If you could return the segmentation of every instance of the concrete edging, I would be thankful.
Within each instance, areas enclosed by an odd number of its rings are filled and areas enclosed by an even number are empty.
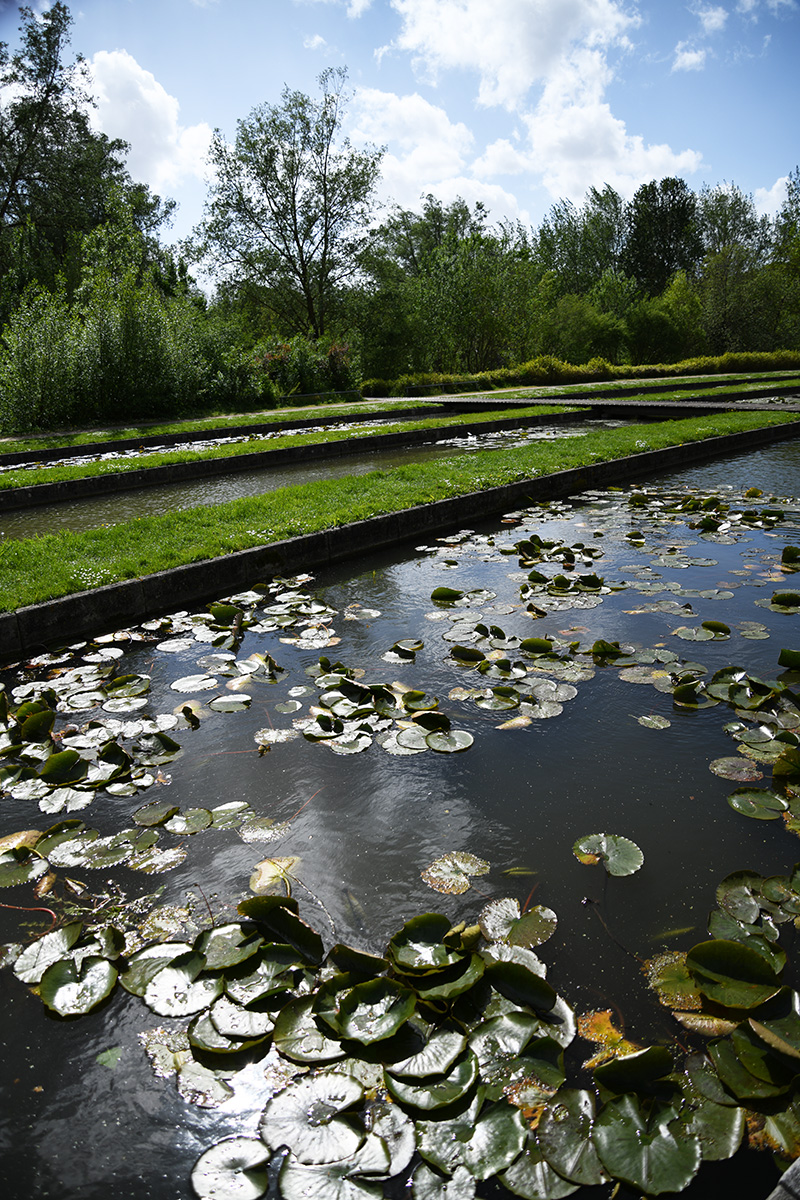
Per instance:
[[[0,662],[134,624],[155,614],[207,602],[251,586],[253,581],[302,570],[317,571],[332,563],[492,516],[529,501],[561,497],[591,488],[632,481],[666,470],[800,436],[800,421],[694,442],[529,479],[393,512],[326,530],[201,561],[0,614]]]

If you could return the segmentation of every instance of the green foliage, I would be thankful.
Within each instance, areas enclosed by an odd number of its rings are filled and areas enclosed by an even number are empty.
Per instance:
[[[208,156],[214,179],[204,221],[195,233],[195,255],[214,264],[219,278],[257,288],[261,302],[287,333],[304,332],[318,338],[328,330],[338,290],[355,273],[357,253],[369,222],[381,154],[379,150],[356,151],[341,134],[345,110],[346,70],[329,68],[318,78],[322,95],[317,102],[302,93],[284,88],[280,105],[261,105],[240,121],[233,146],[216,130]]]
[[[262,340],[253,349],[251,356],[254,368],[273,384],[277,394],[286,396],[349,391],[359,388],[361,380],[357,356],[348,344],[328,338],[310,339],[300,334],[286,341],[273,337]]]

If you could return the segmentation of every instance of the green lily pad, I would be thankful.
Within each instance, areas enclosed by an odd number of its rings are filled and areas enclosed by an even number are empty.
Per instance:
[[[680,1192],[687,1186],[699,1168],[701,1159],[699,1140],[687,1132],[685,1126],[673,1117],[670,1109],[662,1110],[656,1105],[648,1111],[641,1107],[633,1095],[625,1095],[606,1104],[595,1122],[593,1137],[602,1164],[610,1175],[649,1195],[659,1195],[666,1192]]]
[[[303,996],[291,1001],[282,1008],[276,1021],[273,1036],[274,1043],[283,1055],[295,1062],[304,1063],[331,1062],[345,1057],[345,1053],[338,1042],[325,1036],[314,1022],[312,1010],[313,996]]]
[[[754,950],[735,941],[724,939],[714,939],[697,944],[687,953],[686,965],[698,988],[709,999],[728,1008],[751,1009],[776,995],[780,988],[780,981],[774,970],[764,958]]]
[[[644,715],[636,718],[639,724],[647,728],[660,730],[670,728],[672,723],[665,717],[657,715]]]
[[[62,1016],[77,1016],[88,1012],[102,1002],[113,990],[117,977],[117,970],[106,958],[89,956],[78,965],[73,959],[62,958],[47,968],[39,985],[40,996],[47,1007]]]
[[[539,1148],[546,1162],[562,1176],[571,1182],[587,1186],[597,1186],[609,1178],[601,1164],[592,1140],[592,1133],[595,1117],[595,1105],[592,1093],[584,1090],[563,1088],[544,1110],[537,1127],[536,1136]]]
[[[633,874],[640,869],[644,861],[644,857],[638,846],[630,840],[618,835],[609,835],[602,833],[579,838],[573,845],[573,853],[580,862],[590,865],[602,862],[608,874],[615,876],[625,876]]]
[[[481,876],[487,874],[490,869],[489,863],[467,852],[455,851],[442,856],[421,872],[422,879],[435,890],[447,894],[462,894],[470,888],[470,876]]]
[[[25,984],[39,984],[49,967],[59,960],[65,958],[80,936],[83,927],[80,922],[75,922],[46,934],[26,947],[19,955],[14,964],[14,974]]]
[[[779,818],[782,812],[786,811],[789,806],[787,801],[782,797],[767,789],[741,788],[733,792],[728,798],[728,803],[735,811],[758,820],[773,820]]]
[[[284,1144],[290,1146],[295,1157],[302,1163],[311,1164],[333,1163],[351,1157],[363,1143],[365,1136],[351,1121],[341,1115],[361,1101],[363,1097],[362,1086],[350,1075],[333,1072],[298,1081],[281,1091],[268,1102],[263,1111],[259,1131],[264,1142],[274,1151]]]
[[[394,1076],[402,1078],[419,1079],[432,1075],[442,1075],[447,1073],[466,1047],[466,1038],[463,1032],[455,1027],[444,1026],[433,1031],[421,1050],[407,1059],[393,1064],[391,1069]]]
[[[577,1191],[579,1185],[571,1182],[559,1175],[545,1160],[532,1134],[526,1140],[524,1151],[508,1169],[497,1177],[506,1189],[525,1200],[562,1200]]]
[[[425,741],[429,748],[440,753],[456,753],[468,749],[473,743],[474,739],[468,732],[460,730],[452,730],[448,731],[434,731],[426,735]]]
[[[420,915],[408,921],[390,940],[387,953],[401,973],[426,972],[443,968],[457,962],[461,956],[461,952],[443,941],[450,931],[451,923],[447,918],[439,914],[429,913]]]
[[[336,1036],[353,1040],[368,1045],[393,1036],[414,1012],[416,1005],[416,995],[411,990],[386,978],[376,978],[336,992],[329,1003],[315,1004],[315,1012],[333,1031]]]
[[[479,915],[479,925],[484,936],[489,941],[507,942],[514,946],[529,948],[540,945],[554,933],[557,925],[557,917],[553,911],[543,906],[535,906],[522,915],[518,901],[512,898],[501,898],[486,905]]]
[[[202,1154],[193,1167],[191,1175],[192,1187],[200,1200],[257,1200],[266,1192],[268,1181],[266,1167],[270,1152],[259,1138],[233,1137],[217,1143]]]
[[[388,1069],[384,1073],[386,1089],[396,1101],[412,1108],[428,1112],[449,1106],[467,1095],[478,1078],[478,1063],[474,1054],[468,1052],[454,1064],[446,1074],[413,1083],[403,1078],[395,1078]]]
[[[197,977],[203,964],[201,955],[189,955],[180,966],[168,965],[153,976],[144,988],[143,999],[150,1009],[162,1016],[182,1016],[193,1015],[208,1007],[223,991],[223,980],[219,977]]]

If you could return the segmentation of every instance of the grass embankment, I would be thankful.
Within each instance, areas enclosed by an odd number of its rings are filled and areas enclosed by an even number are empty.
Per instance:
[[[729,414],[637,426],[521,448],[455,456],[354,477],[309,483],[217,506],[205,506],[165,516],[141,518],[112,527],[77,533],[67,532],[0,544],[0,610],[7,611],[94,587],[155,572],[437,500],[636,453],[792,421],[791,415],[759,412]]]
[[[737,398],[747,399],[750,393],[763,390],[772,384],[779,385],[782,392],[787,386],[796,388],[800,393],[800,376],[789,375],[779,378],[748,378],[744,380],[739,376],[724,377],[718,376],[708,377],[708,382],[714,386],[697,387],[702,380],[687,378],[685,387],[677,387],[673,390],[663,390],[664,380],[601,381],[583,384],[545,385],[505,389],[501,392],[477,393],[471,398],[495,398],[499,395],[532,399],[552,399],[556,396],[566,399],[573,397],[590,397],[595,392],[605,393],[614,392],[608,399],[630,399],[667,403],[689,400],[712,402],[720,396],[728,397],[735,392]],[[677,383],[681,380],[671,380],[670,384]]]
[[[305,421],[322,417],[348,419],[359,416],[379,417],[397,410],[403,411],[431,406],[429,398],[404,398],[392,400],[370,399],[354,403],[312,405],[305,407],[284,408],[181,419],[169,422],[146,422],[136,425],[73,430],[69,432],[57,431],[38,436],[0,438],[0,454],[82,446],[100,442],[122,441],[155,436],[173,436],[197,432],[212,432],[245,426],[262,425],[267,428],[284,424],[300,425]]]
[[[371,436],[447,427],[473,426],[495,420],[531,418],[578,410],[537,405],[527,407],[436,417],[415,421],[390,423],[377,428],[351,429],[335,431],[320,430],[307,434],[289,434],[264,440],[253,439],[245,442],[214,446],[204,450],[179,450],[137,454],[131,457],[74,465],[56,465],[48,467],[26,466],[0,472],[0,490],[73,480],[112,474],[122,474],[146,468],[172,465],[181,463],[235,457],[254,453],[275,451],[298,446],[336,442],[349,442]]]

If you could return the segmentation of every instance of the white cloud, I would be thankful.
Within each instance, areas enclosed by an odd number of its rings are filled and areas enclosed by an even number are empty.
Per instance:
[[[681,175],[697,171],[702,164],[702,154],[692,149],[676,152],[666,144],[646,144],[641,136],[629,134],[624,122],[613,114],[603,95],[610,74],[602,55],[596,51],[584,51],[577,54],[549,81],[535,110],[527,119],[530,137],[531,162],[539,164],[544,184],[554,198],[567,197],[578,204],[590,186],[602,187],[606,182],[628,197],[644,182],[667,175]]]
[[[465,124],[451,121],[444,109],[431,104],[417,93],[401,96],[376,89],[358,89],[352,105],[348,133],[354,143],[388,144],[388,149],[382,161],[380,196],[385,203],[417,210],[422,196],[432,192],[446,204],[460,195],[471,204],[481,199],[491,210],[493,218],[507,217],[523,219],[517,199],[500,186],[475,176],[471,162],[474,151],[474,136]]]
[[[133,178],[148,183],[157,191],[176,187],[189,177],[204,178],[205,160],[212,132],[206,123],[183,127],[179,121],[179,102],[125,50],[98,51],[90,61],[93,82],[92,89],[98,105],[91,113],[91,120],[96,127],[111,138],[121,138],[130,144],[128,168]]]
[[[672,72],[696,70],[701,70],[705,66],[707,51],[703,48],[692,48],[689,42],[679,42],[675,48],[675,57],[671,68]]]
[[[305,49],[313,50],[317,50],[321,49],[327,45],[325,38],[318,34],[306,36],[303,41],[303,45]]]
[[[489,178],[499,175],[508,175],[517,174],[534,169],[530,154],[521,150],[513,145],[505,138],[501,138],[489,145],[481,156],[473,162],[471,168],[473,175],[479,178]]]
[[[784,176],[777,179],[771,188],[757,188],[754,194],[754,202],[759,215],[765,215],[774,216],[780,209],[787,195],[788,176]]]
[[[553,68],[579,44],[598,49],[627,44],[627,32],[638,23],[638,18],[624,10],[619,0],[390,0],[404,23],[392,48],[411,52],[418,68],[433,82],[439,70],[460,68],[478,72],[480,79],[478,99],[484,105],[501,104],[511,109],[523,103],[531,88],[547,79]]]
[[[708,35],[723,31],[729,15],[726,9],[720,6],[714,6],[700,9],[696,13],[701,23],[702,29],[704,34]]]

